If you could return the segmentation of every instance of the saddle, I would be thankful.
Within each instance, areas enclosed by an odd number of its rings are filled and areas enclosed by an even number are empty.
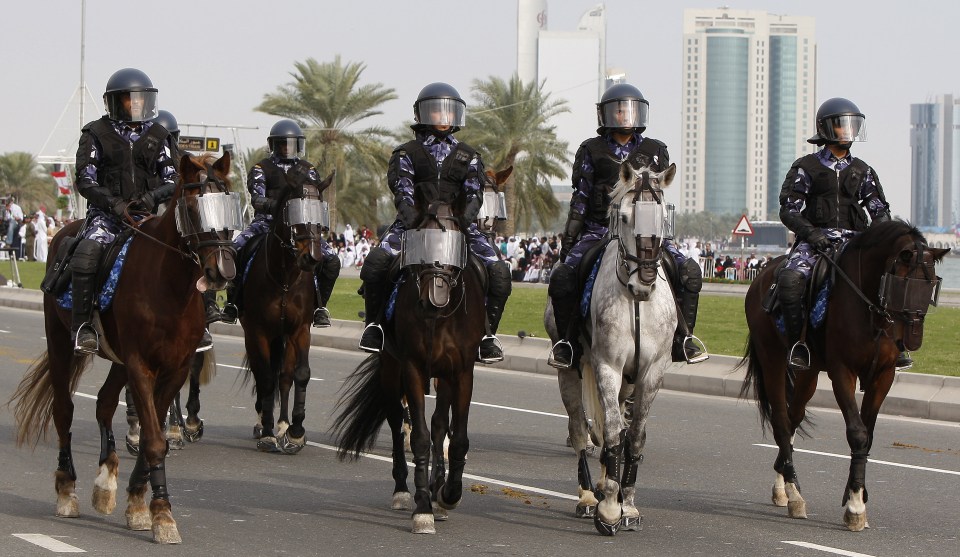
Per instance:
[[[807,320],[816,307],[820,307],[820,313],[815,326],[819,326],[819,322],[824,316],[826,298],[830,292],[826,289],[832,281],[834,265],[824,260],[829,256],[835,265],[846,244],[846,242],[827,256],[821,255],[817,260],[806,283],[802,300],[804,307],[809,309],[804,315]],[[765,293],[762,302],[762,307],[766,313],[773,315],[779,315],[778,282],[776,278]],[[771,263],[774,267],[773,273],[775,277],[779,277],[780,273],[785,267],[789,256],[780,256]]]
[[[101,254],[95,284],[97,285],[96,292],[100,295],[101,301],[98,307],[103,310],[108,306],[123,263],[122,259],[118,262],[118,258],[121,253],[125,254],[127,245],[135,231],[129,229],[123,229],[111,243],[107,244]],[[55,261],[46,274],[41,284],[41,291],[59,298],[61,307],[70,308],[72,303],[64,303],[72,278],[72,268],[69,264],[79,240],[74,236],[70,236],[59,246]],[[108,299],[104,304],[103,297],[107,293]]]

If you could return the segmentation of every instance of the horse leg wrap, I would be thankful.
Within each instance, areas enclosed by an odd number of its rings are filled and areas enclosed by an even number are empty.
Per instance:
[[[623,442],[610,447],[604,446],[600,459],[603,462],[606,469],[606,477],[616,482],[621,476],[621,460],[623,453]],[[618,501],[622,502],[622,485],[618,495]]]
[[[146,466],[145,456],[143,452],[139,452],[137,458],[136,462],[132,471],[127,489],[128,493],[134,493],[139,491],[146,483],[149,480],[150,474]]]
[[[166,485],[165,470],[165,466],[163,462],[149,468],[149,478],[153,491],[153,499],[159,499],[168,500],[169,496]]]
[[[68,434],[66,444],[59,450],[57,470],[67,473],[72,481],[76,481],[77,477],[72,457],[71,443],[72,439],[72,432]]]
[[[593,490],[593,485],[586,450],[580,450],[580,454],[578,464],[578,480],[580,488],[587,490]]]
[[[775,470],[783,476],[785,482],[794,484],[799,492],[800,488],[795,468],[792,459],[786,458],[775,463]]]
[[[865,470],[869,454],[865,452],[855,452],[851,454],[851,459],[847,489],[845,490],[841,506],[846,505],[850,491],[857,491],[863,488],[864,503],[867,503],[867,493],[865,487]]]
[[[631,446],[628,444],[624,450],[624,465],[623,476],[621,481],[622,487],[630,487],[636,484],[639,465],[643,459],[643,454],[633,455]]]
[[[102,466],[109,456],[110,453],[115,452],[115,438],[112,430],[108,430],[104,425],[99,425],[100,433],[100,438],[101,442],[99,460],[98,464]]]

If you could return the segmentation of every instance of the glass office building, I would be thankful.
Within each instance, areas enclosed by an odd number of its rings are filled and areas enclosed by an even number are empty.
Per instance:
[[[779,208],[779,192],[785,175],[793,161],[813,149],[804,140],[812,134],[815,110],[816,50],[813,18],[773,15],[765,12],[721,9],[684,10],[682,149],[680,153],[681,189],[678,208],[684,212],[745,213],[753,220],[775,219]]]
[[[918,226],[941,228],[951,228],[960,222],[960,100],[950,95],[939,95],[931,102],[910,105],[911,181],[911,222]]]

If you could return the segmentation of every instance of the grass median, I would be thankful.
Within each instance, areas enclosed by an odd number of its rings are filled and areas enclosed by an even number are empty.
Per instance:
[[[747,332],[743,308],[743,298],[736,296],[703,295],[700,303],[696,333],[704,342],[712,354],[743,356]],[[953,358],[956,348],[960,342],[960,308],[944,307],[932,307],[926,319],[923,349],[911,354],[916,363],[911,371],[921,373],[960,376],[960,370]],[[522,331],[531,336],[543,338],[547,337],[543,323],[543,313],[547,292],[545,287],[518,287],[513,289],[499,328],[500,335],[512,335]],[[361,284],[359,278],[343,277],[338,281],[328,306],[334,319],[359,320],[358,312],[363,311],[363,300],[355,293]],[[19,262],[19,269],[24,288],[38,289],[43,275],[43,264],[35,262]],[[0,272],[9,278],[7,264],[0,264]]]

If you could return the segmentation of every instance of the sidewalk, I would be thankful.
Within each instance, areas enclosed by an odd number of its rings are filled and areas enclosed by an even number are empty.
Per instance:
[[[904,372],[899,372],[881,410],[884,414],[960,422],[960,378]],[[672,364],[665,374],[663,387],[671,390],[717,396],[738,397],[745,369],[734,370],[740,357],[712,355],[709,360],[694,365]],[[556,370],[545,364],[550,345],[549,339],[500,335],[506,357],[504,361],[488,367],[507,369],[556,376]],[[356,351],[363,324],[356,321],[334,320],[331,328],[312,330],[312,345]],[[42,295],[41,291],[4,287],[0,287],[0,306],[42,311]],[[837,408],[830,381],[822,371],[816,392],[810,403],[813,407]],[[218,323],[211,326],[211,332],[215,334],[242,336],[241,326]],[[704,292],[715,293],[705,284]],[[724,294],[731,293],[726,288]]]

